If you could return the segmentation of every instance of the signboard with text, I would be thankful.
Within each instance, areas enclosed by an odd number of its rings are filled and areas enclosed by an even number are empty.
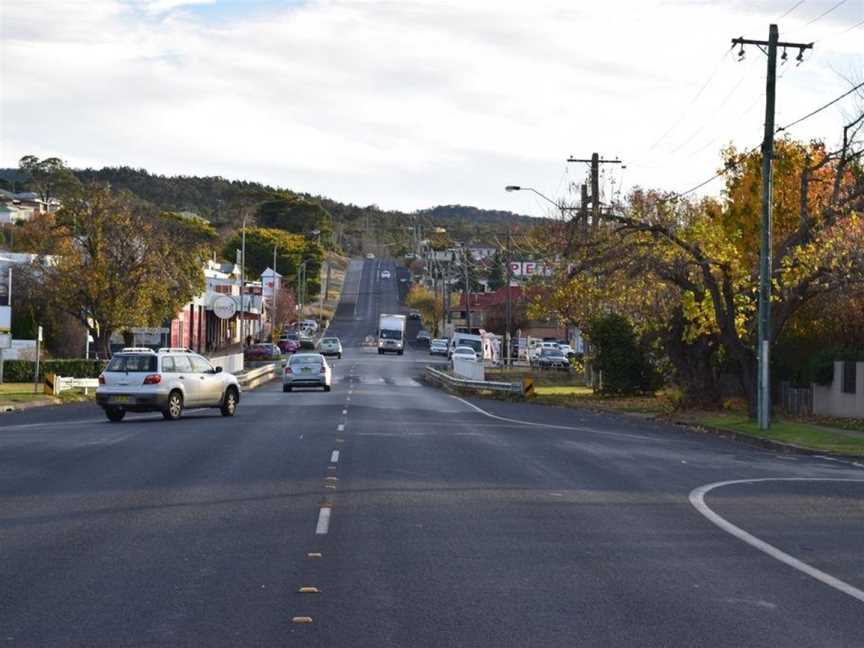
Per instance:
[[[527,278],[535,276],[552,276],[552,267],[543,262],[531,261],[511,262],[511,271],[513,276]]]

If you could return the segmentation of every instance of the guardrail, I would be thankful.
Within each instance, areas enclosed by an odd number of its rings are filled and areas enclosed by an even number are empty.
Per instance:
[[[239,383],[243,390],[252,389],[281,375],[281,362],[279,363],[272,363],[236,374]]]
[[[425,369],[424,377],[429,382],[440,385],[446,388],[471,389],[482,391],[494,391],[506,393],[524,394],[522,382],[513,383],[466,379],[458,378],[452,376],[445,372],[437,370],[428,365]]]

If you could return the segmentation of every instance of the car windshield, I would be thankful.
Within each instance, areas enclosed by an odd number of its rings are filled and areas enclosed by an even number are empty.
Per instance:
[[[563,353],[559,350],[555,349],[545,349],[541,352],[543,357],[563,357]]]
[[[475,355],[475,351],[469,347],[462,346],[455,349],[454,354],[461,355]]]
[[[157,358],[155,354],[118,354],[113,357],[106,370],[110,372],[156,372]]]
[[[482,348],[482,342],[479,340],[461,339],[457,339],[457,345],[460,347],[468,347],[477,353],[481,352]]]
[[[323,338],[321,341],[322,344],[336,344],[340,341],[336,338]]]
[[[380,335],[381,338],[383,339],[402,340],[402,332],[399,330],[394,330],[382,329]]]

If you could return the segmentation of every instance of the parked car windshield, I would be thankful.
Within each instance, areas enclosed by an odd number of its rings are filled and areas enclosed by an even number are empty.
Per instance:
[[[563,354],[560,350],[554,349],[543,349],[542,354],[543,357],[558,357],[563,358]]]
[[[124,355],[118,354],[113,357],[106,370],[110,372],[156,372],[157,359],[156,355],[142,354],[132,354]]]

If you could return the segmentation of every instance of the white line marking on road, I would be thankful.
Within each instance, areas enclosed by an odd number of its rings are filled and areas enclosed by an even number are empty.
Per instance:
[[[330,462],[333,463],[338,463],[340,454],[340,450],[333,450],[331,454]]]
[[[342,411],[342,415],[347,415],[347,409],[343,409]]]
[[[331,513],[331,507],[321,507],[319,513],[316,529],[316,535],[326,535],[328,532]]]
[[[605,431],[582,427],[570,426],[526,421],[499,416],[486,411],[475,405],[456,396],[450,396],[450,397],[468,406],[487,417],[505,422],[514,423],[527,426],[542,427],[554,429],[569,430],[584,432],[605,436],[609,436],[629,438],[644,440],[660,443],[661,439],[651,437],[620,432]]]
[[[731,523],[708,507],[704,500],[705,495],[716,488],[738,484],[778,481],[811,481],[864,483],[864,480],[833,478],[761,478],[736,480],[711,483],[694,489],[689,496],[690,502],[700,513],[717,526],[733,536],[781,562],[811,577],[864,603],[864,591],[859,589],[788,554]]]
[[[337,427],[337,431],[341,432],[344,431],[345,426],[343,425],[345,424],[339,424]]]

